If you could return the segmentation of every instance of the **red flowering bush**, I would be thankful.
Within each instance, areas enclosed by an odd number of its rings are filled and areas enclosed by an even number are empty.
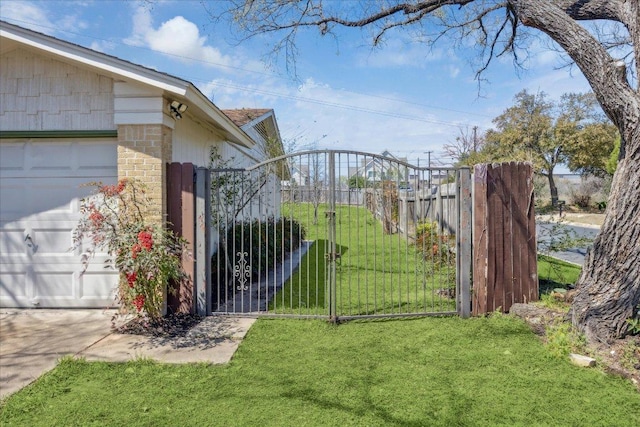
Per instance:
[[[74,247],[80,247],[83,253],[83,264],[87,265],[92,255],[99,251],[107,252],[111,257],[107,264],[120,270],[120,282],[117,295],[118,301],[125,310],[156,320],[161,317],[165,288],[170,292],[175,291],[169,288],[170,282],[182,280],[185,276],[181,261],[185,242],[170,231],[156,224],[151,225],[145,220],[144,213],[150,209],[144,186],[138,181],[123,179],[115,185],[103,185],[99,183],[87,184],[96,187],[94,195],[82,200],[80,210],[82,215],[74,234]]]

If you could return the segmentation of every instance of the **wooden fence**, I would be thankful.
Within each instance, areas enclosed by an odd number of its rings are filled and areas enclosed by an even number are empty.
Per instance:
[[[512,162],[492,165],[476,165],[474,170],[473,235],[473,287],[472,310],[474,316],[498,310],[508,312],[512,304],[538,300],[538,286],[536,248],[536,229],[534,209],[533,172],[531,163]]]
[[[194,258],[195,248],[194,244],[195,238],[195,208],[194,185],[194,166],[190,163],[169,163],[167,167],[167,221],[171,230],[187,241],[187,251],[183,255],[183,268],[188,277],[180,283],[173,283],[176,292],[167,294],[167,308],[170,313],[195,313],[194,276],[195,271]]]

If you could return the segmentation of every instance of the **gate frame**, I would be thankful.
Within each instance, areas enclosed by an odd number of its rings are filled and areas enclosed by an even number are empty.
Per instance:
[[[309,150],[276,157],[244,169],[250,171],[270,163],[297,156],[324,153],[329,155],[329,169],[335,171],[335,153],[344,153],[388,160],[415,170],[428,171],[455,170],[456,184],[456,285],[456,313],[463,318],[470,317],[471,308],[472,222],[472,186],[470,168],[441,168],[419,167],[398,159],[389,159],[378,154],[347,150]],[[212,313],[212,276],[210,255],[211,249],[211,168],[197,167],[194,174],[195,210],[195,226],[194,247],[195,269],[194,278],[195,310],[198,315],[222,315],[218,313]],[[329,271],[329,299],[327,316],[310,316],[313,317],[328,317],[330,321],[337,322],[336,262],[335,257],[330,256]],[[329,206],[328,217],[330,223],[328,240],[331,254],[335,253],[336,238],[335,231],[335,189],[336,183],[335,172],[329,173]],[[385,315],[384,317],[398,317],[440,315],[450,314],[446,313],[414,313]],[[257,317],[255,314],[234,313],[235,316]],[[309,316],[295,316],[308,318]]]

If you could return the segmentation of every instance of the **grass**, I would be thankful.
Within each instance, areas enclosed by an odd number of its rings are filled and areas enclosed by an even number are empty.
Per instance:
[[[538,254],[538,275],[540,283],[541,292],[548,291],[554,288],[563,288],[565,289],[576,282],[581,271],[581,267],[552,257]]]
[[[550,357],[538,339],[522,321],[505,316],[463,320],[456,317],[346,323],[337,327],[318,320],[274,319],[256,321],[229,366],[164,365],[143,361],[122,364],[96,363],[64,359],[56,369],[2,403],[0,421],[3,426],[156,426],[165,425],[198,426],[206,425],[239,426],[615,426],[640,425],[640,396],[630,383],[595,370],[575,367],[565,360]]]
[[[440,312],[455,311],[455,302],[436,293],[437,289],[454,287],[455,266],[436,267],[428,260],[423,263],[421,254],[401,234],[384,235],[381,223],[373,218],[372,214],[363,207],[336,206],[336,251],[340,256],[336,263],[336,297],[339,316],[370,314],[386,314]],[[307,203],[283,205],[283,216],[294,218],[305,226],[307,233],[306,238],[315,242],[301,261],[300,266],[271,303],[270,310],[278,313],[327,314],[326,279],[329,272],[326,257],[330,250],[327,239],[328,234],[325,205],[319,205],[318,220],[314,225],[313,206]]]
[[[553,290],[562,289],[567,290],[569,286],[576,282],[581,271],[581,267],[549,256],[538,254],[538,269],[540,300],[540,304],[547,307],[567,311],[570,305],[562,300],[562,298],[558,299],[553,295],[557,295]]]

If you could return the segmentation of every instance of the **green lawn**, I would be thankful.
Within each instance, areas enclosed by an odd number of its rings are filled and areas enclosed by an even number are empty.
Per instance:
[[[575,284],[581,271],[581,267],[552,257],[538,254],[538,275],[540,283],[540,289],[541,293],[547,292],[555,288],[567,288],[569,284]]]
[[[535,335],[519,320],[503,316],[465,320],[454,317],[383,321],[355,322],[334,326],[319,320],[259,319],[249,332],[231,363],[225,366],[193,365],[161,365],[143,361],[121,364],[91,363],[66,359],[56,369],[1,404],[0,424],[6,426],[395,426],[640,426],[640,395],[630,383],[597,370],[574,367],[567,360],[552,358]]]
[[[436,291],[442,288],[453,288],[455,278],[455,265],[434,268],[431,262],[422,262],[420,253],[399,234],[385,235],[381,224],[365,208],[349,206],[336,206],[336,252],[341,255],[336,264],[336,288],[338,315],[418,313],[455,311],[455,301],[441,296]],[[319,205],[318,220],[314,225],[313,206],[307,203],[283,205],[283,216],[294,218],[303,224],[308,233],[305,239],[315,241],[303,258],[298,269],[270,304],[270,311],[278,313],[317,314],[327,314],[325,280],[328,273],[326,255],[329,251],[327,240],[327,224],[324,205]]]

